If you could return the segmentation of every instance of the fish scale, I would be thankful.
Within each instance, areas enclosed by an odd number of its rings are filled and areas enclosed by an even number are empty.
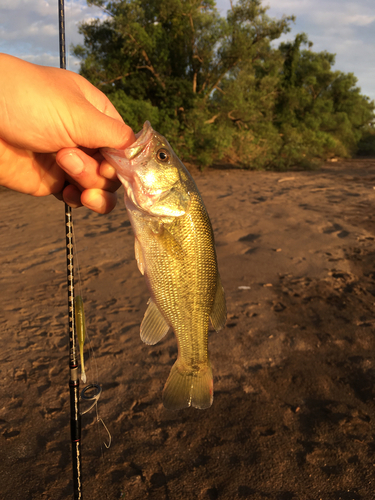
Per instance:
[[[202,409],[211,406],[213,399],[213,378],[208,352],[208,331],[210,318],[215,330],[219,331],[226,323],[226,309],[224,293],[218,271],[213,232],[207,211],[194,181],[165,138],[153,130],[150,124],[146,122],[135,144],[125,150],[103,149],[103,154],[114,167],[125,188],[125,203],[135,236],[135,253],[139,269],[145,277],[151,297],[141,327],[141,339],[148,344],[156,344],[172,328],[176,336],[178,345],[178,358],[172,368],[163,392],[163,403],[169,409],[179,409],[191,406]]]
[[[215,296],[217,265],[213,244],[212,233],[207,214],[203,208],[201,198],[195,195],[188,214],[173,222],[170,231],[172,235],[180,236],[180,240],[183,248],[185,243],[189,245],[189,250],[182,262],[174,257],[172,252],[160,245],[151,230],[151,237],[146,233],[150,233],[149,226],[145,225],[137,234],[144,252],[144,259],[149,263],[147,276],[154,301],[164,313],[169,324],[173,326],[180,348],[181,357],[186,364],[191,366],[207,362],[207,335],[200,334],[208,329],[209,317]],[[178,306],[184,303],[184,309]],[[195,293],[190,292],[195,289]]]

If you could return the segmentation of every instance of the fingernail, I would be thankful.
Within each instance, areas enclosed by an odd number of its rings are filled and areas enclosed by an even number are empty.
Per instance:
[[[63,157],[60,161],[60,162],[65,170],[69,173],[73,175],[77,175],[81,173],[82,172],[84,168],[84,164],[82,160],[78,155],[74,154],[67,154],[67,155]]]

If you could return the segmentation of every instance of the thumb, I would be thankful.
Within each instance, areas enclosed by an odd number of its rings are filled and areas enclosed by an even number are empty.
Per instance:
[[[74,136],[71,137],[77,145],[92,149],[97,149],[103,147],[108,147],[118,149],[124,149],[132,144],[136,139],[135,135],[132,129],[122,121],[121,117],[115,118],[106,114],[98,109],[88,101],[84,100],[79,107],[79,116],[74,116]]]

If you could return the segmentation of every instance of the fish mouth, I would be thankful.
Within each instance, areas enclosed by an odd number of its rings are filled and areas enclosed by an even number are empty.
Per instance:
[[[148,215],[160,216],[161,215],[173,215],[169,209],[165,214],[161,203],[169,197],[174,199],[177,198],[174,187],[169,185],[167,189],[151,188],[152,183],[148,182],[148,187],[144,185],[138,171],[141,165],[147,165],[153,153],[153,140],[155,133],[149,121],[145,121],[142,130],[136,134],[136,141],[129,147],[123,150],[108,148],[102,148],[101,151],[105,158],[115,169],[117,176],[124,186],[128,201],[139,210]],[[184,215],[185,211],[182,209],[173,214],[176,216]]]
[[[153,131],[150,121],[146,121],[143,126],[142,130],[136,134],[136,140],[132,145],[125,149],[101,148],[101,152],[105,158],[115,169],[118,177],[126,180],[130,182],[134,175],[133,166],[134,165],[147,160],[151,154]]]
[[[143,126],[143,129],[135,135],[137,140],[130,146],[124,150],[124,154],[129,160],[133,160],[138,157],[142,154],[146,153],[145,156],[149,151],[153,134],[154,131],[149,121],[146,121]]]

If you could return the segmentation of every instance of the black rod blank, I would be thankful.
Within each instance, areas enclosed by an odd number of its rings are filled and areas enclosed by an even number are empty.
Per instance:
[[[73,228],[72,211],[71,207],[65,204],[65,220],[66,242],[67,270],[68,302],[69,336],[69,361],[70,377],[69,381],[70,399],[72,456],[73,476],[74,500],[82,500],[81,453],[81,417],[79,409],[79,384],[75,316],[74,291],[74,273],[73,250]],[[60,68],[66,69],[65,19],[64,0],[58,0],[59,22]]]

